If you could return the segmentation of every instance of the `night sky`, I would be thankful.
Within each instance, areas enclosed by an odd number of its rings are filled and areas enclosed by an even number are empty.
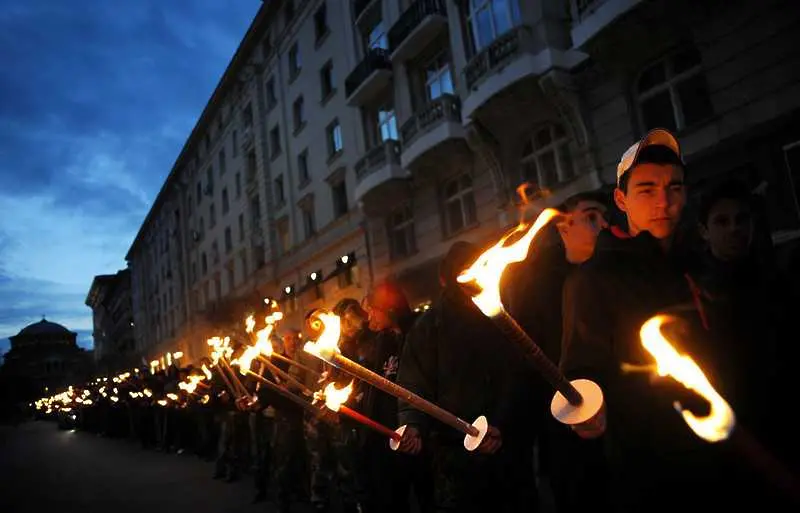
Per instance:
[[[91,348],[91,310],[83,304],[94,275],[114,272],[125,267],[124,258],[138,229],[188,135],[262,2],[258,0],[0,0],[0,223],[0,355],[8,349],[8,337],[43,315],[79,333],[79,345]]]

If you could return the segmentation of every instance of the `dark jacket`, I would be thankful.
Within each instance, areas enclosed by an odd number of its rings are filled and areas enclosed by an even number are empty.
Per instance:
[[[716,382],[717,370],[714,366],[719,360],[712,340],[702,326],[702,311],[697,308],[698,300],[684,272],[684,264],[673,254],[666,254],[647,231],[632,239],[605,231],[600,234],[594,256],[567,280],[564,296],[564,324],[561,366],[569,378],[591,378],[603,388],[607,411],[607,429],[604,438],[615,487],[615,498],[623,511],[658,508],[669,511],[685,502],[688,493],[698,493],[702,500],[720,493],[719,483],[726,464],[731,464],[730,445],[706,442],[694,434],[674,408],[675,390],[653,387],[647,373],[622,373],[622,362],[638,365],[654,364],[654,360],[643,348],[639,338],[639,330],[643,323],[655,314],[670,313],[680,316],[685,322],[686,331],[675,345],[698,363],[712,383]]]
[[[531,371],[524,366],[516,348],[506,341],[496,327],[459,291],[445,290],[437,304],[421,316],[407,337],[401,360],[398,383],[469,422],[483,415],[503,433],[504,444],[533,438],[535,428],[530,403],[538,385]],[[399,405],[399,424],[413,424],[423,429],[430,427],[439,433],[439,439],[446,444],[462,444],[463,435],[430,419],[426,415],[401,401]]]

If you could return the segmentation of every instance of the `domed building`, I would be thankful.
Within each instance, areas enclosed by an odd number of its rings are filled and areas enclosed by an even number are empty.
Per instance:
[[[26,326],[16,335],[9,337],[11,348],[4,356],[3,373],[6,378],[14,381],[20,386],[22,395],[35,397],[44,393],[46,387],[50,392],[79,382],[87,376],[88,353],[77,345],[77,334],[57,323],[51,322],[44,318],[40,321]]]

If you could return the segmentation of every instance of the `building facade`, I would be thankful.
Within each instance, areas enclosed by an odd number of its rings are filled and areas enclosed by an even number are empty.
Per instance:
[[[124,269],[112,275],[101,275],[95,276],[85,302],[92,310],[93,318],[93,333],[95,366],[97,370],[106,374],[123,370],[142,362],[137,356],[134,335],[134,326],[131,293],[131,277],[129,269]]]
[[[685,150],[689,181],[699,187],[724,177],[738,176],[763,193],[775,242],[789,248],[799,233],[800,106],[799,13],[788,0],[704,2],[702,7],[687,0],[420,0],[288,1],[264,2],[184,148],[128,254],[138,349],[149,354],[177,350],[206,354],[201,337],[214,325],[214,311],[235,300],[253,303],[266,296],[280,300],[290,325],[315,306],[330,305],[343,296],[361,297],[370,284],[390,277],[402,284],[414,306],[430,301],[436,293],[436,264],[449,245],[459,238],[485,244],[516,223],[522,208],[514,191],[528,181],[531,202],[523,207],[534,210],[557,204],[576,192],[613,186],[618,157],[636,139],[656,125],[676,130]]]

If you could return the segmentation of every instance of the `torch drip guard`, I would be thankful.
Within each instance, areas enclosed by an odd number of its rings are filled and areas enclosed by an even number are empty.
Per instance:
[[[556,392],[551,402],[551,413],[559,422],[569,425],[574,425],[581,424],[588,421],[598,415],[603,405],[604,401],[602,389],[593,381],[586,379],[577,379],[570,382],[573,387],[578,391],[583,400],[577,405],[571,404],[561,392]]]

